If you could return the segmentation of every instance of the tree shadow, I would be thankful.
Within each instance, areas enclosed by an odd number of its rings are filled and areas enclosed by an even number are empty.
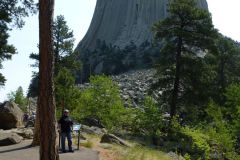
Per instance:
[[[29,145],[24,146],[20,146],[16,148],[8,149],[0,151],[0,154],[3,153],[11,152],[16,151],[27,149],[32,148],[32,146],[28,144]]]

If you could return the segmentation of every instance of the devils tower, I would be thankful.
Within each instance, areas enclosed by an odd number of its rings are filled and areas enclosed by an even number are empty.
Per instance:
[[[105,73],[110,74],[119,72],[124,71],[124,69],[119,71],[119,67],[123,68],[127,68],[142,65],[142,61],[138,63],[139,59],[135,60],[137,64],[130,64],[129,60],[129,56],[124,49],[130,50],[129,52],[133,52],[132,50],[135,49],[137,53],[134,55],[132,55],[132,58],[141,58],[138,47],[142,46],[146,46],[145,42],[151,43],[153,38],[153,34],[151,30],[151,26],[156,22],[165,18],[168,16],[167,7],[169,0],[97,0],[95,11],[89,28],[86,34],[82,40],[77,46],[76,50],[82,53],[81,58],[83,62],[83,66],[84,74],[99,73]],[[113,52],[117,52],[116,47],[118,51],[123,49],[122,55],[125,56],[121,59],[117,58],[118,62],[121,61],[117,66],[115,63],[109,65],[109,63],[114,57],[109,59],[109,55]],[[110,45],[110,50],[114,47],[116,49],[109,52],[108,56],[104,56],[106,51],[101,51],[104,53],[96,53],[96,50],[103,50],[101,49]],[[208,6],[206,0],[197,0],[198,7],[208,10]],[[149,58],[146,53],[142,53],[143,59]],[[107,61],[109,67],[106,68]],[[143,47],[139,50],[142,51]],[[91,56],[94,54],[96,56]],[[86,54],[86,50],[88,51]]]

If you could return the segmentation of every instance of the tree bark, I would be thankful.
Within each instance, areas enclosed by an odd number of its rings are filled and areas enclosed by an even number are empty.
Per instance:
[[[53,78],[54,66],[54,61],[53,38],[53,32],[52,28],[53,24],[54,0],[39,0],[39,24],[40,40],[39,44],[40,52],[39,50],[40,55],[39,74],[39,90],[38,105],[39,109],[40,131],[40,160],[58,160],[59,158],[58,154],[57,137],[56,109],[54,94],[54,82]]]
[[[179,89],[180,77],[181,60],[182,44],[182,39],[180,36],[178,39],[177,49],[176,58],[176,69],[175,74],[174,85],[172,94],[172,98],[170,108],[170,115],[171,117],[175,116],[176,112],[177,102]]]

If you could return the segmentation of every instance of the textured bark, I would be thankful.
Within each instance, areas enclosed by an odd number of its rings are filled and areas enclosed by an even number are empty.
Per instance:
[[[59,159],[58,153],[57,138],[57,129],[55,105],[54,92],[53,74],[54,68],[54,62],[53,39],[53,29],[52,31],[53,22],[54,0],[39,0],[39,23],[40,39],[39,46],[40,50],[39,79],[39,90],[38,105],[39,109],[40,131],[40,160],[55,160]]]
[[[83,39],[79,44],[76,50],[88,49],[93,50],[95,49],[97,39],[105,40],[107,44],[111,43],[112,44],[123,48],[127,45],[132,41],[138,46],[146,41],[152,41],[153,33],[152,35],[151,29],[152,25],[157,21],[161,20],[167,17],[167,5],[170,0],[110,0],[97,0],[97,2],[93,18],[90,26],[87,33]],[[209,9],[206,0],[197,0],[199,8]]]

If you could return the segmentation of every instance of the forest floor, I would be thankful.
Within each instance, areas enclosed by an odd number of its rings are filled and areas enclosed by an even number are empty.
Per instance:
[[[0,160],[35,160],[39,159],[39,147],[30,147],[31,141],[32,140],[27,140],[20,143],[20,144],[8,146],[0,147]],[[59,154],[60,156],[60,160],[99,160],[98,152],[90,149],[80,147],[80,150],[75,150],[75,152],[73,153],[69,153]]]

